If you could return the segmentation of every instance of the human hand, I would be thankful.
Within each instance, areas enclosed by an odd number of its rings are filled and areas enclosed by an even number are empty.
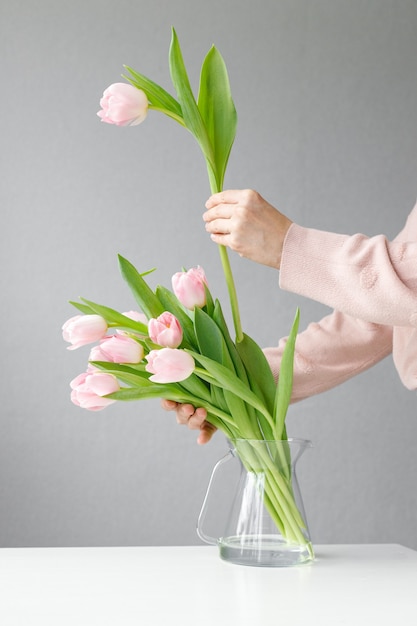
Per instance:
[[[192,430],[201,430],[196,443],[200,444],[200,445],[208,443],[217,429],[213,425],[206,421],[207,413],[206,409],[201,407],[197,408],[190,404],[182,404],[174,401],[162,399],[161,404],[163,409],[170,411],[176,411],[177,424],[185,425]]]
[[[280,268],[282,250],[285,237],[292,222],[265,200],[255,190],[228,190],[212,195],[205,204],[207,210],[203,215],[206,229],[215,243],[227,246],[241,256],[261,264],[278,269]]]

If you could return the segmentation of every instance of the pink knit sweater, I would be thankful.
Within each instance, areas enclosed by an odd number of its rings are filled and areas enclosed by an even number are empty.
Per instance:
[[[400,378],[408,389],[417,389],[417,204],[407,219],[405,227],[391,243],[382,235],[369,238],[359,234],[350,236],[319,231],[292,224],[285,239],[280,272],[280,287],[322,303],[335,310],[318,323],[312,323],[297,337],[294,370],[293,402],[329,389],[372,366],[391,353]],[[276,348],[266,348],[265,352],[275,376],[278,377],[282,351],[285,344],[284,338]]]

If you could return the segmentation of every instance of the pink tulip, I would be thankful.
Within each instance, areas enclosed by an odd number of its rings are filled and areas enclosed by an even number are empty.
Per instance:
[[[124,312],[123,315],[135,321],[141,322],[142,323],[146,325],[148,324],[148,320],[145,314],[134,310],[130,310],[132,311]]]
[[[98,411],[115,402],[115,400],[103,397],[120,389],[117,379],[113,375],[95,370],[91,370],[76,377],[70,384],[72,390],[71,395],[71,399],[73,403],[82,408],[94,411]]]
[[[206,302],[205,284],[207,285],[206,277],[203,269],[199,266],[189,270],[186,272],[177,272],[172,278],[172,285],[175,294],[181,303],[188,309],[192,310],[196,307],[203,307]]]
[[[66,321],[62,328],[64,340],[72,344],[68,349],[73,350],[90,343],[97,341],[103,337],[107,331],[108,326],[104,318],[98,315],[93,314],[89,315],[78,315],[73,317]]]
[[[89,360],[92,361],[105,361],[123,364],[124,363],[138,363],[142,360],[144,352],[142,345],[132,338],[123,334],[119,334],[106,337],[100,341],[100,344],[91,350]]]
[[[103,96],[100,101],[101,110],[96,114],[101,118],[101,121],[119,126],[132,126],[140,124],[147,117],[148,103],[146,94],[132,85],[124,83],[114,83],[103,92]]]
[[[167,348],[163,348],[159,350],[152,350],[146,357],[148,363],[145,370],[153,374],[150,378],[151,381],[159,383],[168,383],[179,382],[189,377],[194,370],[195,366],[194,360],[188,353],[178,349]]]
[[[157,318],[150,319],[148,325],[149,338],[155,343],[161,346],[171,348],[176,348],[181,344],[183,335],[182,329],[180,324],[176,317],[171,312],[165,312]]]
[[[145,314],[141,313],[137,311],[129,311],[121,314],[135,322],[139,322],[144,325],[143,330],[134,329],[133,332],[131,329],[127,330],[116,329],[116,333],[122,335],[130,335],[132,332],[137,336],[144,337],[148,337],[147,327],[148,323],[148,319]]]

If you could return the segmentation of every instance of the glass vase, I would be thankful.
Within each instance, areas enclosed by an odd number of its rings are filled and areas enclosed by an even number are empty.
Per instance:
[[[230,442],[230,451],[214,466],[197,524],[197,532],[200,538],[207,543],[217,545],[221,559],[235,564],[270,567],[285,567],[299,565],[311,562],[314,558],[314,554],[296,474],[296,464],[305,450],[311,447],[311,442],[299,439],[290,439],[283,441],[249,440],[239,439]],[[224,529],[219,537],[212,537],[205,531],[205,524],[209,508],[213,506],[216,495],[215,485],[222,484],[222,474],[226,463],[238,464],[238,477],[231,493],[225,496],[230,506]]]

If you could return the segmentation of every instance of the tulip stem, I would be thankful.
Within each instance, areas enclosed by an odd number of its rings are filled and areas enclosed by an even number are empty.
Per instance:
[[[243,334],[239,310],[237,295],[229,259],[227,250],[225,246],[219,245],[218,247],[228,290],[232,314],[236,337],[236,342],[239,343],[243,340]]]
[[[232,315],[236,338],[236,343],[240,343],[243,339],[243,333],[240,315],[236,288],[231,267],[227,249],[224,245],[219,244],[218,246],[225,279],[228,291]],[[222,191],[222,185],[217,182],[216,176],[212,169],[208,160],[207,161],[207,167],[211,191],[212,194]]]

